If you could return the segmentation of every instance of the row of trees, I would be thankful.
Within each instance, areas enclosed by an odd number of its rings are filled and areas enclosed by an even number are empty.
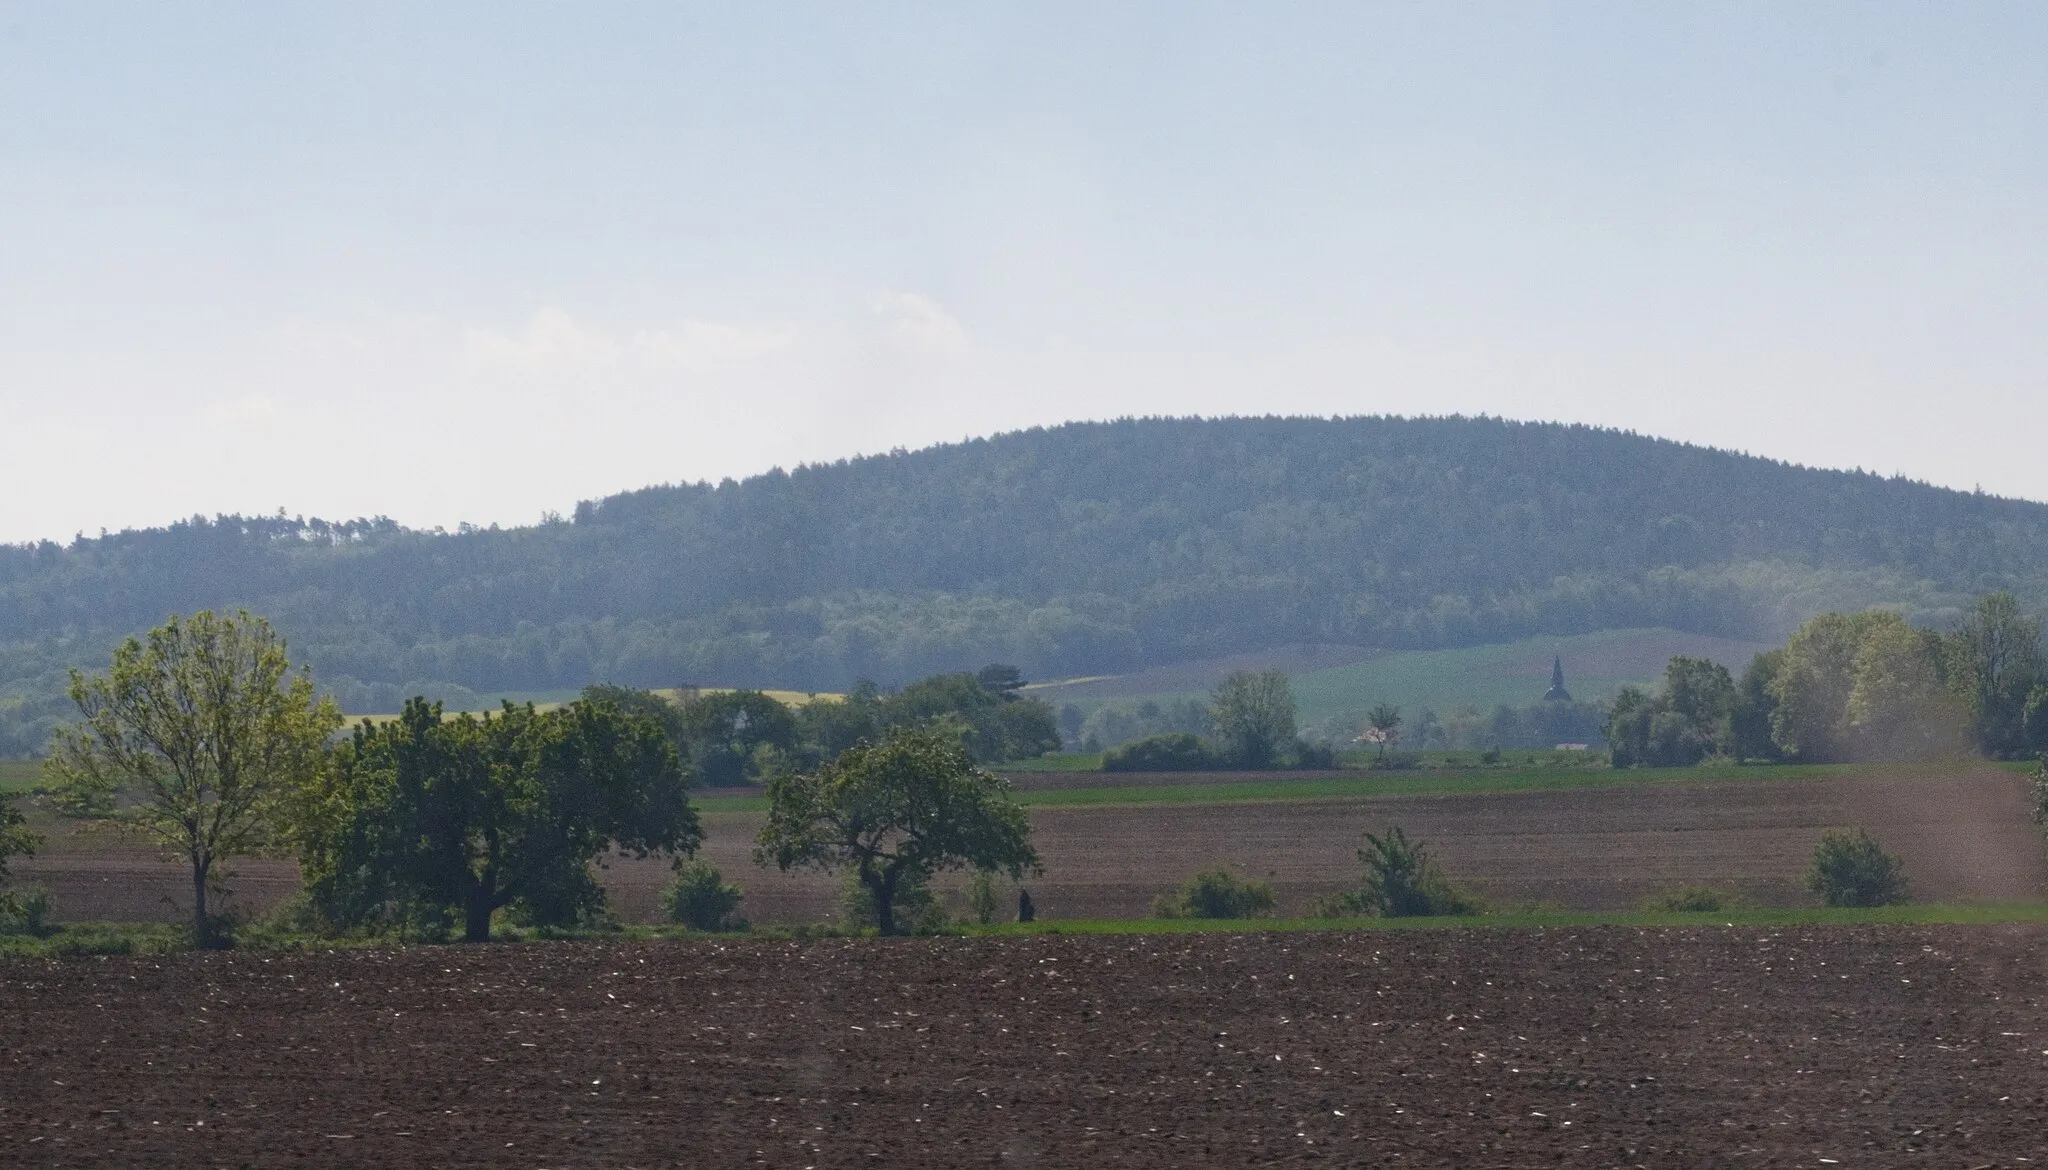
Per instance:
[[[606,853],[692,855],[704,836],[687,792],[698,775],[740,776],[774,750],[784,751],[769,785],[770,815],[756,845],[761,864],[849,870],[869,894],[883,930],[893,930],[893,898],[943,869],[967,866],[1019,876],[1036,864],[1025,822],[1002,780],[976,767],[975,747],[994,751],[1022,720],[1001,711],[1026,708],[1014,671],[936,680],[918,697],[868,695],[809,741],[789,733],[796,718],[766,695],[712,696],[676,709],[650,693],[601,691],[549,711],[506,704],[497,714],[450,716],[425,699],[410,700],[396,720],[360,722],[344,742],[332,742],[343,718],[305,671],[292,672],[283,641],[259,618],[199,613],[122,644],[105,676],[73,674],[70,691],[81,721],[61,731],[46,766],[68,811],[143,834],[189,864],[195,941],[210,946],[223,936],[208,903],[225,860],[260,852],[298,855],[311,909],[325,925],[442,933],[458,922],[465,940],[488,939],[494,914],[509,907],[538,925],[586,920],[604,901],[590,867]],[[17,814],[0,815],[0,858],[26,844]],[[966,707],[999,712],[983,724],[961,714],[967,683],[989,696]],[[678,747],[704,753],[705,768],[692,768]]]
[[[1172,732],[1139,738],[1106,753],[1102,764],[1105,771],[1172,771],[1229,768],[1260,770],[1282,767],[1326,768],[1336,766],[1334,751],[1326,745],[1305,742],[1297,737],[1296,704],[1286,673],[1276,670],[1233,672],[1215,686],[1202,713],[1210,733]]]
[[[861,742],[879,742],[892,728],[929,728],[956,738],[977,764],[1033,758],[1062,746],[1052,710],[1044,701],[1021,694],[1026,682],[1014,666],[994,663],[978,672],[934,675],[887,694],[865,679],[839,700],[810,701],[793,709],[767,693],[751,690],[699,692],[687,689],[676,702],[654,692],[608,684],[584,687],[583,699],[608,702],[659,723],[694,772],[696,781],[714,787],[759,783],[782,770],[814,768]]]
[[[1951,634],[1918,628],[1889,610],[1819,616],[1802,626],[1783,647],[1757,655],[1738,680],[1722,665],[1701,659],[1674,657],[1657,694],[1626,688],[1612,706],[1607,732],[1616,765],[1682,766],[1713,758],[1831,762],[1937,758],[1971,750],[2006,759],[2048,751],[2048,656],[2043,653],[2040,623],[2026,615],[2012,595],[2000,593],[1981,597]]]

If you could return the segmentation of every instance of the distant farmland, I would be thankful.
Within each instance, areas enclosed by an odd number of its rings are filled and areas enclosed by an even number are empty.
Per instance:
[[[39,760],[0,760],[0,796],[29,792],[42,783],[42,766]]]
[[[475,714],[497,710],[502,702],[508,701],[520,705],[530,702],[543,711],[571,702],[581,693],[577,689],[548,692],[510,692],[481,696],[487,702],[470,713]],[[844,697],[840,694],[770,689],[762,692],[789,707],[798,708],[815,701],[836,701]],[[374,713],[350,713],[348,717],[351,721],[362,719],[380,722],[396,718],[397,712],[378,712]],[[683,694],[682,688],[654,688],[652,692],[674,702]],[[692,689],[701,694],[723,693],[737,688],[706,687]]]
[[[1278,668],[1290,674],[1302,723],[1317,724],[1355,714],[1381,702],[1395,703],[1412,717],[1427,708],[1444,715],[1463,705],[1486,711],[1498,705],[1522,706],[1538,701],[1547,687],[1554,654],[1562,657],[1570,691],[1581,701],[1607,700],[1624,685],[1654,685],[1671,656],[1686,655],[1712,659],[1738,673],[1766,644],[1658,628],[1550,637],[1450,650],[1388,651],[1337,645],[1301,645],[1159,668],[1127,675],[1034,686],[1033,693],[1054,703],[1076,702],[1086,707],[1103,700],[1199,698],[1232,670]]]

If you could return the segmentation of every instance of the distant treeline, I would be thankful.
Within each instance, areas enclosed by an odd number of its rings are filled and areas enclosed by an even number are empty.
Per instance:
[[[757,783],[781,771],[814,769],[859,743],[879,744],[892,729],[919,729],[957,739],[974,762],[989,763],[1036,757],[1058,749],[1060,742],[1051,708],[1041,700],[1021,695],[1024,679],[1015,667],[995,663],[978,672],[935,675],[888,693],[864,679],[842,698],[813,701],[793,710],[767,694],[752,690],[687,692],[675,701],[650,691],[609,684],[586,686],[581,699],[612,703],[628,713],[648,717],[661,726],[696,783],[716,787]]]
[[[1983,588],[2011,589],[2030,607],[2048,597],[2048,507],[1860,473],[1821,471],[1594,428],[1491,419],[1131,420],[1062,426],[719,483],[652,488],[577,505],[572,517],[529,528],[418,532],[381,519],[348,522],[228,516],[57,543],[0,547],[0,752],[40,747],[66,667],[103,661],[112,644],[177,612],[244,607],[267,614],[333,689],[396,694],[425,679],[485,692],[571,688],[602,679],[648,688],[685,682],[842,691],[863,676],[889,685],[997,659],[1042,678],[1113,672],[1306,640],[1427,649],[1623,627],[1661,626],[1730,636],[1779,638],[1815,613],[1889,604],[1919,623],[1950,624]]]
[[[1580,743],[1595,748],[1604,747],[1609,708],[1599,703],[1549,701],[1515,707],[1500,705],[1488,712],[1467,706],[1443,714],[1424,708],[1409,723],[1398,739],[1403,746],[1417,750],[1548,749],[1562,743]],[[1214,733],[1209,704],[1194,699],[1104,701],[1088,711],[1071,702],[1060,709],[1059,722],[1066,746],[1088,752],[1105,751],[1144,738],[1180,734],[1206,738]],[[1362,715],[1334,726],[1303,729],[1303,736],[1313,742],[1351,744],[1366,728]]]
[[[1974,751],[1999,759],[2048,753],[2048,657],[2043,654],[2040,623],[2025,614],[2012,594],[1981,597],[1951,633],[1915,627],[1895,612],[1879,610],[1818,616],[1795,632],[1784,647],[1757,655],[1738,680],[1722,665],[1696,658],[1674,657],[1656,694],[1627,687],[1613,703],[1607,730],[1616,766],[1673,766],[1712,760],[1785,760],[1814,763],[1939,759]]]

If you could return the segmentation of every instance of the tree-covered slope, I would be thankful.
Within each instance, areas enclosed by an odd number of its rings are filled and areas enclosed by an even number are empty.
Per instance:
[[[1771,640],[1820,610],[1888,601],[1933,618],[1986,588],[2011,588],[2034,604],[2048,596],[2048,507],[1860,473],[1823,471],[1595,428],[1476,419],[1128,420],[1061,426],[712,484],[648,488],[577,506],[573,519],[526,529],[426,533],[383,522],[327,523],[229,517],[54,545],[0,547],[0,678],[17,696],[45,688],[62,663],[98,660],[114,637],[196,608],[241,605],[270,615],[329,682],[395,691],[414,681],[449,680],[483,690],[569,686],[595,679],[666,685],[684,681],[836,688],[863,674],[885,681],[1005,659],[1036,675],[1104,672],[1297,640],[1429,648],[1607,628],[1653,626]]]

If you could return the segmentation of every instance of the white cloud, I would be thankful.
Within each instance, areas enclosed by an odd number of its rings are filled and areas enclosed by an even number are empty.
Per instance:
[[[754,328],[702,321],[686,321],[673,328],[644,329],[618,335],[584,323],[559,308],[546,307],[538,310],[524,328],[511,333],[477,328],[464,329],[460,338],[462,370],[470,375],[505,372],[575,373],[632,369],[656,371],[705,368],[748,362],[793,348],[798,337],[794,327]]]
[[[922,294],[906,291],[885,291],[874,294],[869,301],[869,308],[883,320],[885,331],[891,340],[913,350],[941,354],[961,354],[973,349],[972,341],[962,324],[936,300]]]
[[[230,400],[213,403],[208,412],[210,419],[216,423],[230,425],[258,425],[271,422],[277,415],[277,406],[270,397],[262,394],[249,394]]]

